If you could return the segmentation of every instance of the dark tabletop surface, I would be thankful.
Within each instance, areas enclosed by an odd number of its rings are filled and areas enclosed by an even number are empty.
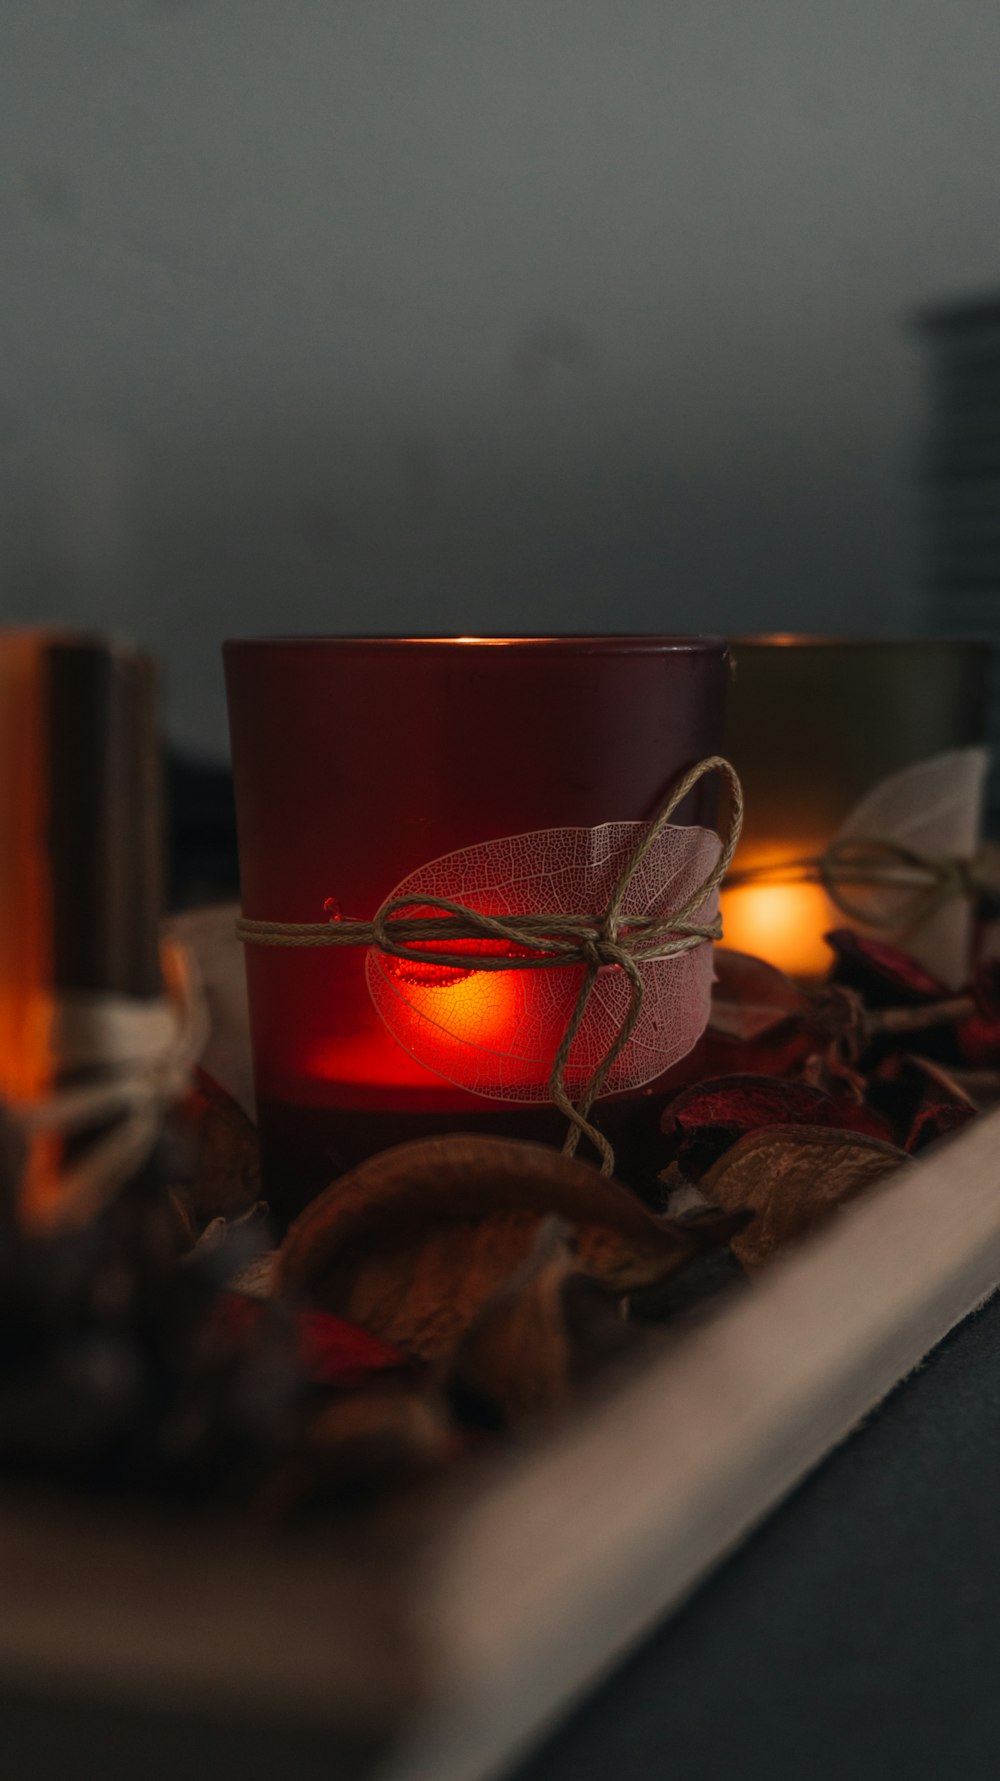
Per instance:
[[[918,1372],[781,1508],[734,1558],[521,1768],[515,1781],[781,1781],[994,1781],[1000,1777],[1000,1303],[998,1297],[951,1335]]]

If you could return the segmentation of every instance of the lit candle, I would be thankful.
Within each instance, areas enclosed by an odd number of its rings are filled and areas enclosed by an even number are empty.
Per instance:
[[[790,976],[802,980],[820,979],[828,969],[831,954],[822,936],[836,926],[840,917],[821,885],[781,878],[781,861],[773,856],[751,858],[741,851],[739,856],[741,868],[767,867],[768,882],[738,885],[723,892],[722,905],[726,947],[763,958]],[[803,842],[803,858],[808,844]]]
[[[538,911],[597,912],[578,908],[591,864],[608,891],[634,828],[654,816],[680,773],[718,749],[729,670],[726,646],[717,640],[660,638],[384,639],[245,640],[225,646],[245,917],[285,923],[321,923],[327,898],[350,920],[370,920],[398,887],[412,885],[415,908],[430,891],[460,902],[474,891],[487,914],[525,906],[524,886],[538,874]],[[545,1102],[550,1064],[584,968],[463,971],[340,948],[296,949],[249,945],[246,956],[257,1098],[268,1194],[282,1217],[352,1160],[410,1135],[457,1127],[557,1137],[564,1123]],[[717,787],[705,781],[673,817],[678,825],[712,824]],[[584,858],[593,833],[613,850],[604,861]],[[598,984],[597,1000],[617,992]]]
[[[60,1086],[96,1078],[103,1059],[91,1016],[110,997],[142,1005],[162,995],[158,929],[161,899],[159,756],[155,729],[152,664],[127,644],[55,629],[0,632],[0,1098],[28,1110]],[[28,1147],[23,1210],[28,1221],[45,1220],[58,1194],[64,1146],[60,1138],[35,1135]],[[87,1067],[76,1055],[87,1024]],[[86,1145],[77,1133],[75,1155]]]
[[[763,957],[795,978],[817,979],[827,972],[832,958],[823,936],[833,928],[856,925],[810,877],[829,845],[849,828],[855,839],[878,842],[889,838],[891,798],[872,800],[872,788],[925,761],[981,743],[984,737],[989,651],[981,644],[955,642],[812,639],[780,635],[739,641],[735,646],[736,673],[728,709],[726,749],[740,774],[747,799],[747,817],[733,881],[721,898],[726,946]],[[960,980],[967,965],[971,928],[968,906],[955,903],[920,929],[897,937],[942,977]],[[979,821],[974,794],[952,829],[953,853],[972,851]],[[970,785],[974,793],[980,764],[973,762]],[[852,898],[862,904],[869,888]]]

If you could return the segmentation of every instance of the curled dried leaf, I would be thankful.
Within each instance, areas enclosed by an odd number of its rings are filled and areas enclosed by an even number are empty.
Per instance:
[[[804,1081],[744,1073],[702,1082],[685,1090],[667,1105],[661,1121],[669,1159],[677,1162],[686,1177],[703,1185],[702,1177],[729,1148],[748,1132],[772,1126],[806,1125],[861,1132],[876,1138],[888,1139],[892,1132],[879,1115],[847,1096],[834,1096],[824,1089]]]
[[[914,1154],[969,1121],[979,1109],[978,1103],[953,1070],[920,1054],[895,1052],[884,1058],[870,1076],[869,1092],[893,1127],[897,1142],[910,1154]]]
[[[370,1381],[373,1376],[412,1372],[404,1356],[379,1338],[339,1317],[316,1311],[303,1311],[292,1315],[290,1327],[297,1363],[303,1378],[321,1386],[349,1389]],[[267,1317],[267,1305],[254,1298],[235,1291],[221,1296],[214,1309],[213,1327],[233,1342],[250,1342]]]
[[[338,1510],[369,1509],[423,1483],[461,1453],[461,1439],[448,1417],[445,1405],[435,1394],[414,1384],[396,1380],[377,1383],[330,1399],[311,1420],[297,1449],[267,1487],[259,1506],[268,1518],[283,1520],[326,1509]]]
[[[436,1360],[452,1353],[485,1306],[526,1261],[543,1221],[554,1216],[564,1221],[572,1233],[579,1270],[621,1293],[659,1282],[678,1268],[700,1247],[695,1237],[652,1216],[627,1190],[586,1163],[538,1145],[492,1138],[454,1135],[413,1142],[375,1156],[335,1182],[309,1206],[291,1228],[277,1257],[277,1283],[371,1330],[409,1354]]]
[[[352,1450],[356,1461],[364,1447],[370,1454],[375,1445],[402,1453],[417,1464],[435,1464],[450,1456],[455,1450],[455,1436],[440,1401],[428,1391],[396,1383],[373,1386],[329,1401],[313,1420],[306,1439],[311,1449],[343,1462]]]
[[[188,1191],[192,1214],[199,1225],[220,1217],[234,1219],[250,1209],[260,1198],[260,1170],[259,1145],[256,1130],[236,1101],[209,1076],[200,1070],[181,1111],[182,1128],[193,1144],[195,1160],[193,1177]]]
[[[970,986],[970,990],[976,1004],[976,1012],[986,1020],[996,1021],[1000,1019],[1000,959],[994,958],[983,959],[976,968]]]
[[[971,1112],[979,1111],[979,1106],[961,1072],[946,1068],[935,1060],[914,1053],[907,1056],[902,1062],[923,1077],[925,1086],[925,1099],[928,1105],[936,1105],[944,1102],[965,1107]]]
[[[571,1346],[565,1311],[565,1288],[576,1266],[565,1223],[553,1217],[540,1224],[532,1249],[521,1266],[488,1302],[465,1334],[453,1359],[449,1378],[459,1404],[471,1399],[498,1421],[510,1426],[533,1421],[564,1406],[571,1393]]]
[[[935,1103],[925,1106],[916,1116],[905,1146],[907,1153],[912,1155],[919,1153],[968,1124],[975,1116],[974,1109],[961,1102],[953,1101]]]
[[[817,1126],[774,1126],[748,1133],[715,1164],[700,1183],[706,1196],[724,1207],[752,1209],[755,1220],[733,1238],[732,1249],[742,1264],[750,1270],[758,1267],[786,1245],[803,1237],[823,1223],[837,1207],[853,1199],[910,1159],[898,1148],[874,1137]]]
[[[915,958],[884,941],[845,928],[833,931],[824,937],[836,956],[831,976],[833,981],[860,992],[869,1007],[916,1006],[923,1002],[939,1001],[950,994],[946,985],[927,971]]]
[[[958,1057],[965,1063],[980,1068],[997,1068],[1000,1064],[1000,1015],[977,1012],[959,1023],[956,1030],[956,1041]]]
[[[804,1018],[810,1010],[810,998],[776,967],[750,954],[722,949],[717,952],[715,962],[716,974],[709,1025],[710,1032],[732,1039],[754,1042],[791,1020]]]

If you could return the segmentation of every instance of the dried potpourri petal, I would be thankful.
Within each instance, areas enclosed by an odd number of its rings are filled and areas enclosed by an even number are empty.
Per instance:
[[[397,1377],[374,1378],[358,1391],[333,1395],[313,1413],[257,1496],[256,1511],[265,1522],[287,1524],[329,1513],[370,1515],[423,1485],[464,1455],[465,1445],[443,1398],[434,1389]]]
[[[1000,1021],[974,1015],[959,1023],[955,1031],[955,1048],[958,1056],[964,1063],[981,1068],[1000,1068]]]
[[[957,1024],[956,1037],[958,1053],[964,1062],[981,1067],[1000,1067],[1000,959],[989,959],[980,964],[972,979],[970,990],[975,1010]]]
[[[845,928],[831,931],[824,938],[836,956],[830,974],[831,982],[844,985],[859,992],[869,1008],[908,1006],[947,999],[952,992],[909,955],[885,942]]]
[[[712,1034],[735,1040],[756,1041],[788,1022],[807,1018],[810,1008],[810,999],[806,992],[774,966],[756,956],[728,949],[719,949],[715,957],[716,980],[714,984],[709,1029]]]
[[[296,1353],[304,1376],[314,1384],[345,1389],[367,1382],[373,1375],[412,1370],[412,1364],[401,1352],[368,1331],[339,1317],[317,1310],[301,1310],[293,1314]],[[261,1302],[234,1292],[221,1296],[215,1311],[216,1318],[239,1339],[247,1339],[260,1323],[266,1308]]]
[[[540,1224],[534,1243],[523,1263],[486,1303],[465,1333],[450,1363],[448,1381],[460,1413],[507,1426],[534,1422],[566,1405],[572,1390],[571,1342],[564,1306],[565,1286],[577,1267],[566,1224],[554,1217]]]
[[[833,984],[803,989],[767,963],[750,955],[719,953],[719,1013],[715,1006],[706,1038],[706,1077],[751,1073],[779,1078],[807,1076],[817,1087],[853,1087],[863,1009],[859,996],[847,987]]]
[[[953,1071],[936,1060],[912,1053],[895,1053],[883,1061],[871,1078],[870,1092],[884,1110],[893,1110],[898,1141],[909,1154],[915,1154],[970,1122],[980,1110],[979,1104]]]
[[[733,1252],[750,1271],[789,1244],[819,1227],[833,1211],[909,1160],[898,1148],[873,1137],[817,1126],[770,1126],[748,1133],[717,1162],[701,1182],[706,1195],[723,1206],[752,1209],[757,1216],[733,1241]]]
[[[1000,958],[989,958],[980,962],[973,975],[969,988],[976,1006],[976,1012],[986,1019],[1000,1021]]]
[[[926,1105],[954,1104],[975,1113],[982,1109],[967,1082],[961,1079],[961,1072],[947,1068],[935,1060],[911,1052],[905,1060],[922,1076],[925,1086],[924,1096]]]
[[[338,1180],[306,1208],[288,1234],[277,1258],[277,1284],[372,1330],[410,1355],[437,1360],[451,1355],[490,1299],[528,1257],[543,1221],[555,1215],[572,1230],[579,1270],[622,1293],[665,1279],[697,1252],[700,1243],[681,1226],[654,1218],[622,1185],[604,1178],[591,1165],[536,1144],[454,1135],[409,1143],[372,1158]]]
[[[705,1042],[705,1079],[734,1074],[755,1074],[778,1078],[793,1078],[801,1072],[816,1053],[818,1041],[812,1027],[797,1021],[790,1021],[752,1041],[733,1038],[709,1029]]]
[[[446,1382],[461,1423],[494,1430],[530,1425],[565,1408],[578,1391],[613,1364],[622,1364],[646,1345],[649,1334],[623,1317],[621,1297],[602,1282],[581,1273],[571,1234],[561,1219],[546,1219],[524,1264],[491,1298],[463,1338],[447,1369]],[[713,1240],[724,1241],[745,1222],[742,1215],[726,1215],[712,1209]],[[682,1271],[683,1276],[694,1271],[696,1262]]]
[[[878,1113],[846,1097],[836,1097],[806,1082],[746,1073],[719,1078],[685,1089],[667,1105],[662,1117],[667,1159],[676,1161],[687,1178],[699,1182],[717,1159],[745,1134],[766,1126],[810,1125],[857,1132],[887,1141],[892,1132]]]
[[[714,1230],[723,1240],[708,1244],[703,1254],[661,1286],[628,1296],[628,1318],[641,1323],[689,1321],[712,1312],[720,1297],[745,1281],[745,1274],[735,1255],[734,1240],[754,1218],[752,1209],[727,1209],[711,1204],[699,1188],[685,1182],[674,1164],[660,1177],[669,1191],[671,1212],[692,1232],[699,1231],[707,1236]]]
[[[905,1148],[908,1154],[914,1155],[968,1124],[975,1116],[975,1110],[966,1105],[952,1102],[940,1102],[927,1105],[917,1114],[906,1142]]]
[[[861,997],[866,1014],[866,1051],[870,1062],[886,1056],[896,1046],[909,1044],[918,1032],[920,1051],[945,1063],[988,1061],[999,1035],[991,1017],[982,1025],[970,995],[952,992],[906,954],[883,943],[842,930],[828,937],[838,954],[832,981],[849,987]]]
[[[194,1168],[186,1192],[193,1216],[198,1223],[205,1223],[219,1216],[232,1218],[246,1211],[260,1199],[261,1180],[258,1136],[254,1127],[236,1100],[203,1071],[197,1070],[193,1086],[178,1113],[179,1127],[193,1146]]]
[[[813,998],[771,964],[752,955],[723,949],[716,952],[716,977],[710,1021],[704,1040],[704,1075],[711,1077],[737,1073],[752,1073],[782,1077],[796,1074],[816,1047],[812,1028]]]
[[[912,1154],[947,1131],[956,1129],[978,1111],[977,1106],[950,1070],[937,1061],[913,1053],[894,1051],[880,1059],[870,1072],[867,1084],[868,1101],[891,1127],[894,1142]]]

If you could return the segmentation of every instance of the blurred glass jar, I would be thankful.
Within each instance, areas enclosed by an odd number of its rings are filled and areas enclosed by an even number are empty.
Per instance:
[[[923,798],[922,820],[936,814],[927,808],[945,771],[956,786],[954,805],[939,825],[949,853],[973,854],[978,843],[986,756],[978,751],[985,737],[991,651],[986,644],[962,641],[826,639],[783,635],[741,639],[734,644],[736,671],[727,714],[726,751],[744,781],[747,815],[732,882],[722,897],[726,947],[761,956],[796,978],[822,977],[832,961],[823,936],[837,926],[856,925],[803,863],[820,861],[836,839],[850,835],[868,843],[900,842],[921,830],[903,806]],[[910,951],[945,980],[961,980],[971,947],[972,917],[968,901],[956,899],[912,930],[903,923],[878,927],[884,938]],[[933,760],[938,771],[934,782],[915,773],[872,796],[884,780]],[[842,901],[856,910],[869,892],[852,890]]]

